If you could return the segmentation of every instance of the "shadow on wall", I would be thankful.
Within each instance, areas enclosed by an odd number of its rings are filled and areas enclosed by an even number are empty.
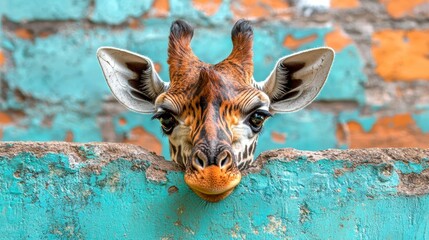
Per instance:
[[[316,102],[303,111],[276,116],[268,121],[259,142],[257,153],[269,149],[287,147],[313,150],[331,148],[388,147],[429,147],[429,61],[426,56],[429,51],[429,31],[420,23],[429,19],[428,4],[423,1],[382,1],[362,2],[358,0],[346,1],[321,1],[316,5],[309,5],[304,1],[201,1],[157,0],[140,2],[112,0],[107,2],[95,1],[39,1],[7,0],[0,3],[2,43],[0,53],[1,84],[0,99],[0,136],[2,140],[74,141],[78,142],[97,141],[127,142],[140,145],[168,157],[168,142],[162,135],[158,122],[150,120],[150,116],[128,112],[113,99],[109,92],[95,57],[96,48],[107,45],[128,49],[152,57],[163,80],[168,80],[167,41],[170,23],[177,18],[184,18],[198,28],[192,43],[194,51],[202,60],[213,63],[222,60],[231,51],[230,28],[235,20],[244,17],[254,21],[255,31],[254,58],[256,80],[263,80],[279,57],[312,47],[330,46],[338,53],[327,84]]]

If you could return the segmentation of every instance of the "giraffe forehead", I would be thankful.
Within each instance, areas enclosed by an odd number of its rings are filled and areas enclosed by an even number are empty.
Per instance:
[[[186,92],[191,94],[200,93],[204,89],[213,89],[214,86],[217,89],[229,89],[234,88],[234,89],[246,87],[251,87],[252,85],[246,80],[247,76],[240,66],[225,64],[210,65],[199,61],[199,64],[188,68],[185,72],[175,75],[175,81],[170,82],[170,87],[169,91],[177,94],[185,91]]]
[[[222,118],[225,114],[240,115],[248,113],[253,109],[261,107],[265,107],[268,111],[270,100],[264,93],[254,88],[236,89],[226,87],[224,88],[209,88],[199,94],[188,94],[183,92],[180,94],[167,94],[163,99],[164,104],[162,104],[182,118],[186,118],[190,116],[194,119],[203,115],[208,111]],[[220,112],[224,115],[219,115]]]
[[[191,84],[186,88],[172,88],[168,90],[164,99],[164,100],[172,102],[176,105],[180,105],[182,109],[183,108],[204,108],[208,105],[220,105],[225,102],[229,101],[239,94],[239,90],[237,85],[231,82],[222,79],[208,80],[202,80]]]
[[[225,112],[244,112],[255,105],[269,105],[269,98],[262,92],[246,82],[241,80],[237,74],[215,66],[216,67],[204,67],[200,68],[199,74],[185,80],[186,84],[175,84],[170,87],[162,98],[157,99],[157,103],[164,102],[164,106],[168,106],[167,109],[171,109],[175,113],[181,117],[185,117],[189,115],[195,117],[205,113],[206,109],[210,108],[212,113],[216,113],[220,111]]]

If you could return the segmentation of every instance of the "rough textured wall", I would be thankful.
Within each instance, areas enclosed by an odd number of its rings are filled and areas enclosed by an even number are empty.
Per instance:
[[[197,27],[193,44],[196,54],[206,61],[214,63],[227,56],[231,48],[229,32],[235,20],[244,17],[255,21],[255,79],[262,80],[270,72],[276,60],[281,56],[312,47],[327,46],[334,48],[337,54],[328,83],[316,102],[301,112],[279,115],[268,121],[259,142],[258,152],[279,147],[293,147],[301,149],[352,148],[374,146],[404,146],[425,147],[429,146],[429,28],[429,2],[425,0],[347,0],[318,1],[290,0],[274,1],[260,0],[218,1],[184,0],[147,0],[143,1],[117,0],[47,1],[2,0],[0,4],[1,21],[0,80],[0,139],[5,140],[60,140],[82,142],[93,141],[131,142],[168,156],[168,148],[156,121],[151,121],[150,117],[128,112],[112,98],[95,57],[97,47],[107,45],[129,49],[151,57],[164,80],[168,80],[167,51],[167,39],[170,23],[175,19],[183,17]]]
[[[207,203],[200,199],[184,184],[183,175],[173,163],[133,145],[107,144],[29,143],[0,143],[0,239],[212,239],[389,239],[423,239],[429,235],[429,150],[402,149],[332,150],[317,152],[298,151],[291,149],[266,152],[259,158],[232,194],[226,199],[218,203]]]

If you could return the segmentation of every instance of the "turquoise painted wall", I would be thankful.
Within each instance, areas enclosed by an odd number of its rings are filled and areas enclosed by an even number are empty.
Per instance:
[[[291,150],[269,154],[259,160],[268,161],[260,170],[246,175],[231,196],[218,203],[207,203],[200,199],[184,184],[183,174],[174,168],[171,163],[129,145],[78,145],[39,143],[0,143],[0,150],[8,149],[10,153],[2,152],[0,160],[0,230],[2,239],[217,239],[289,239],[424,239],[429,233],[429,192],[427,178],[429,171],[428,151],[401,149],[360,151],[302,152]],[[406,181],[408,176],[414,178],[413,182]]]

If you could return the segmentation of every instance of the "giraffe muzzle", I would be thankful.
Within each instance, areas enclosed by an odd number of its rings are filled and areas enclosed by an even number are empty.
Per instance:
[[[225,170],[231,167],[233,163],[233,156],[230,151],[226,150],[223,151],[215,156],[210,156],[209,154],[205,154],[202,150],[198,150],[193,154],[192,159],[192,165],[195,170],[199,171],[204,169],[209,166],[214,165],[218,166],[221,170]]]
[[[241,180],[241,174],[234,164],[231,152],[224,150],[215,157],[210,158],[201,151],[196,151],[192,158],[192,165],[193,169],[186,171],[184,178],[186,183],[198,196],[207,201],[212,202],[217,202],[225,198],[232,193],[233,189],[238,185]]]

